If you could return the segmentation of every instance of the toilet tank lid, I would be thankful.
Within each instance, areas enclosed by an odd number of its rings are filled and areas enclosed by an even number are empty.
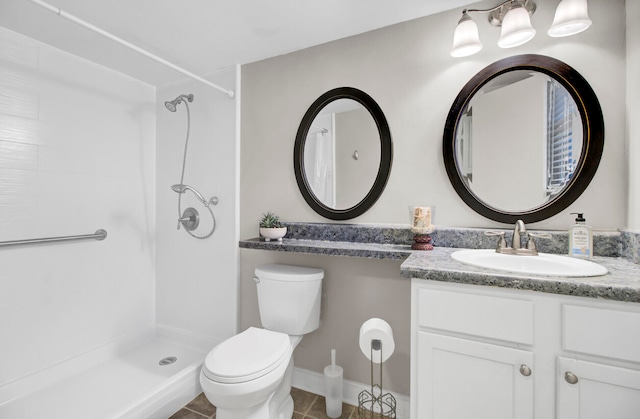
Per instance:
[[[319,280],[324,277],[324,269],[278,264],[267,264],[265,265],[260,265],[255,268],[255,274],[258,278],[285,281],[306,281]]]

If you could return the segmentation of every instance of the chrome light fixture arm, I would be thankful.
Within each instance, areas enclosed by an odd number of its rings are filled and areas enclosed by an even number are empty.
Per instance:
[[[462,57],[474,54],[481,50],[483,46],[480,40],[476,24],[468,14],[473,12],[482,13],[489,13],[488,19],[490,24],[501,27],[501,34],[497,45],[502,48],[510,48],[524,44],[534,37],[536,33],[530,22],[530,16],[535,12],[536,4],[531,0],[507,0],[492,8],[486,9],[463,9],[463,15],[455,29],[453,43],[450,55],[456,57]]]
[[[537,6],[533,0],[507,0],[492,8],[486,9],[464,9],[455,31],[450,55],[454,57],[465,57],[476,53],[482,49],[482,44],[479,37],[477,26],[468,13],[489,13],[488,22],[494,26],[502,27],[498,42],[498,46],[502,48],[509,48],[521,45],[535,37],[536,31],[531,24],[530,18],[536,10]],[[553,23],[547,34],[552,37],[562,37],[577,34],[587,29],[591,24],[588,12],[587,0],[561,0],[557,7]]]
[[[462,13],[489,13],[488,20],[490,24],[497,27],[501,26],[505,16],[515,5],[522,5],[531,17],[537,8],[535,1],[530,0],[506,0],[494,7],[486,9],[464,9]]]

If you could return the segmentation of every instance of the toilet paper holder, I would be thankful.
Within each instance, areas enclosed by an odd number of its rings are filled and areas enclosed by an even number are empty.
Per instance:
[[[358,394],[358,415],[359,419],[372,419],[380,417],[387,418],[396,419],[396,407],[397,403],[395,398],[392,394],[383,392],[382,381],[382,361],[379,362],[378,377],[374,377],[374,351],[380,351],[378,359],[383,360],[383,342],[378,339],[372,339],[370,346],[370,370],[371,384],[370,391],[364,390]]]

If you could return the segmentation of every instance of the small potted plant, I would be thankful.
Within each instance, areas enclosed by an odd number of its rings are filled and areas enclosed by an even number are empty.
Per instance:
[[[260,221],[259,226],[260,235],[264,237],[265,241],[270,241],[274,239],[282,242],[282,238],[286,235],[287,227],[283,227],[281,222],[278,216],[270,212],[267,212]]]

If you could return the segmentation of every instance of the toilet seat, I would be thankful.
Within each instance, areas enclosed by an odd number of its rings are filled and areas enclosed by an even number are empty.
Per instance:
[[[257,328],[251,327],[243,332],[217,345],[207,356],[202,371],[208,379],[221,383],[240,383],[254,380],[271,372],[283,363],[289,361],[291,350],[291,344],[288,334]]]

